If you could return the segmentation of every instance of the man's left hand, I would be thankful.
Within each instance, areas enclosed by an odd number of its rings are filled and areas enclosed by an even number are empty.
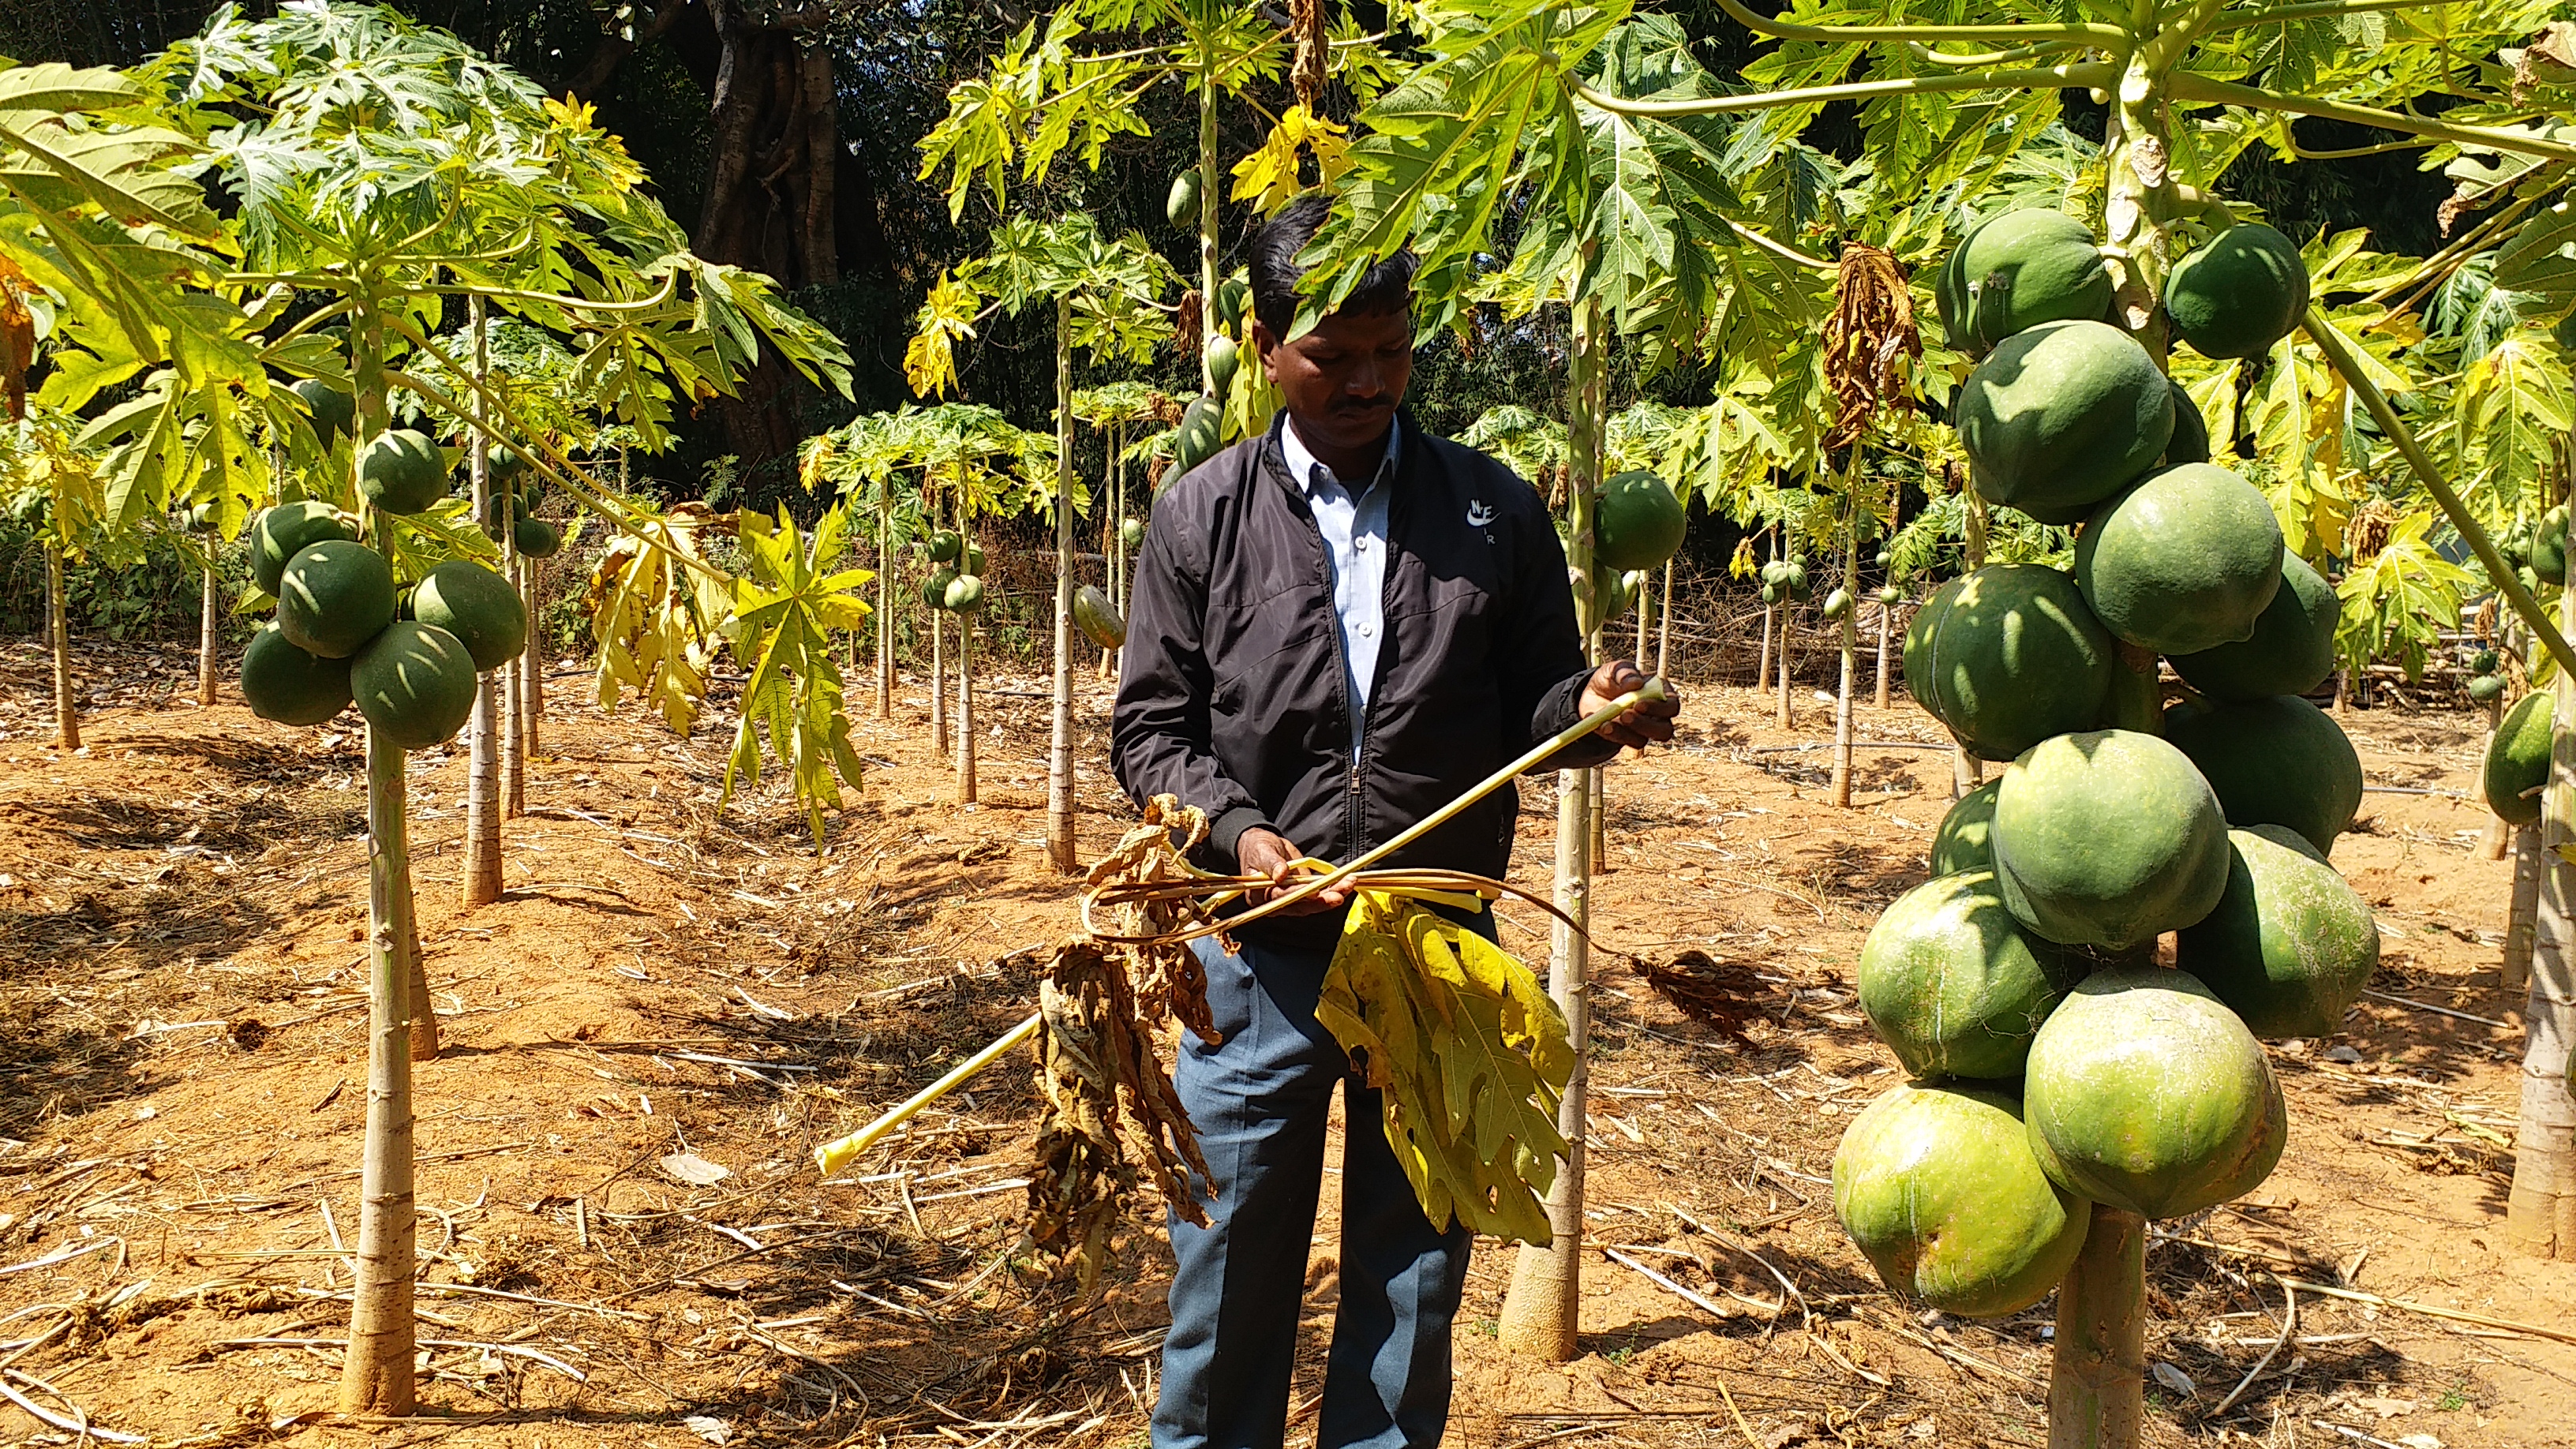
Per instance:
[[[1640,701],[1596,731],[1599,737],[1622,747],[1639,747],[1672,740],[1680,707],[1679,694],[1667,683],[1666,699]],[[1585,687],[1577,710],[1585,718],[1619,698],[1644,687],[1649,679],[1631,660],[1615,660],[1599,666]]]

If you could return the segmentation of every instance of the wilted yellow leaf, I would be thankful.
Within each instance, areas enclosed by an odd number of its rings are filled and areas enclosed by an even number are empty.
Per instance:
[[[1365,1079],[1383,1093],[1384,1131],[1431,1223],[1445,1228],[1454,1217],[1477,1232],[1544,1245],[1552,1237],[1540,1196],[1552,1182],[1565,1141],[1556,1129],[1555,1112],[1575,1062],[1562,1015],[1528,968],[1491,942],[1397,895],[1361,891],[1323,984],[1315,1016],[1364,1066]]]

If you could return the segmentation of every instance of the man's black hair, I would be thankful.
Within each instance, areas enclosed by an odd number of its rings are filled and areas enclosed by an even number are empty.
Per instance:
[[[1320,188],[1302,194],[1254,232],[1246,245],[1254,314],[1276,340],[1287,341],[1301,301],[1297,288],[1305,270],[1297,260],[1331,215],[1333,196]],[[1373,265],[1336,310],[1357,315],[1380,316],[1405,310],[1410,304],[1416,261],[1410,251],[1401,251]]]

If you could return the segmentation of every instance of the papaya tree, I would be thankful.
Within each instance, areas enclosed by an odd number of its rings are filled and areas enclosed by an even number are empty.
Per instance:
[[[1127,482],[1130,430],[1155,420],[1155,389],[1144,383],[1127,380],[1074,391],[1071,407],[1076,418],[1102,434],[1106,459],[1105,479],[1109,504],[1100,511],[1101,550],[1105,563],[1104,586],[1123,620],[1129,606],[1129,564],[1136,545],[1129,540],[1132,531],[1140,542],[1144,523],[1139,518],[1130,530],[1130,492]],[[1116,650],[1104,650],[1103,669],[1107,674],[1115,660]]]
[[[1349,222],[1328,247],[1326,305],[1368,259],[1409,242],[1432,264],[1484,244],[1484,229],[1523,153],[1546,154],[1563,174],[1575,122],[1595,111],[1629,122],[1687,123],[1761,112],[1773,135],[1795,133],[1830,103],[1856,102],[1877,171],[1903,180],[1890,198],[1935,213],[2006,174],[2023,137],[2040,134],[2065,87],[2088,87],[2112,105],[2101,192],[2119,319],[2153,358],[2165,355],[2169,324],[2158,301],[2179,254],[2233,220],[2212,186],[2233,156],[2267,140],[2292,153],[2294,117],[2320,116],[2422,137],[2435,149],[2466,146],[2566,160],[2576,151],[2534,126],[2498,124],[2535,108],[2528,96],[2464,90],[2453,57],[2491,53],[2538,26],[2546,8],[2342,3],[2225,10],[2213,3],[2146,4],[2110,20],[1928,25],[1878,6],[1798,7],[1769,20],[1726,0],[1719,7],[1749,29],[1784,42],[1745,70],[1756,89],[1722,94],[1643,94],[1614,80],[1624,5],[1566,17],[1469,2],[1418,9],[1432,59],[1405,87],[1362,118],[1379,128],[1354,146]],[[2061,1284],[2051,1408],[2053,1444],[2135,1444],[2142,1416],[2141,1217],[2128,1209],[2095,1205],[2081,1254]],[[2344,322],[2311,306],[2295,320],[2481,562],[2503,573],[2494,545],[2415,438]],[[2575,657],[2525,589],[2503,577],[2506,598],[2561,663]],[[2404,109],[2413,96],[2436,88],[2471,102],[2432,119]],[[1703,256],[1668,266],[1677,291]],[[2553,1206],[2560,1188],[2547,1184],[2531,1196]],[[1942,227],[1912,229],[1931,247]],[[2541,1126],[2564,1134],[2566,1114]]]
[[[1133,234],[1110,243],[1087,214],[1046,222],[1016,218],[993,230],[988,254],[954,268],[932,292],[923,323],[906,355],[908,378],[917,394],[942,396],[955,381],[951,339],[972,335],[975,323],[995,311],[1013,314],[1043,303],[1053,310],[1056,390],[1053,508],[1057,559],[1053,637],[1053,678],[1046,841],[1050,862],[1062,873],[1080,870],[1076,844],[1073,778],[1074,517],[1089,502],[1074,470],[1075,401],[1072,359],[1077,347],[1097,361],[1146,362],[1171,331],[1163,297],[1177,279],[1168,265]]]
[[[974,540],[977,521],[989,517],[1011,517],[1049,507],[1057,496],[1056,437],[1016,428],[995,408],[953,401],[919,409],[909,435],[912,455],[921,465],[922,513],[930,529],[953,531],[959,552],[956,566],[940,591],[944,602],[933,608],[932,700],[935,735],[947,684],[939,647],[938,614],[943,608],[957,618],[958,650],[954,726],[955,773],[959,803],[976,803],[978,747],[974,728],[972,652],[976,618],[986,602],[981,579],[983,548]]]
[[[865,509],[869,519],[869,535],[877,549],[874,664],[877,717],[891,719],[895,609],[891,591],[895,549],[922,536],[919,493],[898,489],[895,474],[905,466],[917,466],[911,455],[918,416],[909,404],[894,411],[865,414],[839,427],[808,438],[799,448],[800,479],[808,491],[822,496],[828,484],[844,501]]]
[[[464,398],[426,375],[438,354],[427,332],[471,299],[562,336],[582,336],[584,376],[605,406],[658,445],[677,399],[732,386],[763,338],[825,381],[844,377],[843,354],[819,328],[773,301],[764,281],[691,258],[679,231],[637,187],[642,176],[581,108],[556,102],[447,37],[375,8],[310,4],[258,22],[228,11],[137,74],[191,136],[237,207],[221,233],[231,265],[196,270],[217,296],[259,299],[203,308],[227,369],[202,381],[176,355],[168,366],[104,333],[46,383],[74,409],[125,383],[131,398],[103,411],[85,435],[109,448],[108,495],[170,498],[174,479],[255,467],[245,418],[262,416],[315,487],[336,493],[393,579],[420,578],[439,558],[491,556],[460,500],[438,502],[446,461],[394,430],[396,398],[533,455],[531,465],[587,503],[633,524],[559,453],[526,437],[507,400],[469,376]],[[405,746],[372,714],[368,732],[370,903],[370,1082],[359,1262],[342,1402],[351,1411],[404,1414],[413,1403],[410,1055],[434,1042],[416,938],[405,836]],[[325,444],[306,399],[271,381],[272,369],[342,389],[352,398],[349,437]],[[399,475],[365,461],[387,447],[411,452]]]
[[[1322,116],[1323,87],[1336,80],[1364,104],[1380,93],[1400,69],[1348,15],[1329,20],[1322,0],[1298,0],[1283,26],[1276,11],[1217,0],[1084,0],[1055,8],[1017,33],[982,75],[951,87],[948,113],[922,141],[924,178],[946,169],[952,216],[959,216],[978,177],[1002,208],[1014,164],[1027,183],[1043,183],[1060,157],[1077,149],[1085,165],[1096,170],[1115,136],[1148,133],[1142,102],[1160,90],[1194,98],[1197,115],[1197,163],[1173,181],[1165,209],[1171,224],[1197,241],[1198,329],[1184,342],[1201,357],[1203,392],[1220,397],[1228,391],[1218,380],[1222,349],[1211,345],[1224,329],[1218,266],[1224,193],[1274,211],[1300,186],[1307,167],[1330,179],[1342,167],[1342,129]],[[1286,76],[1296,103],[1273,114],[1265,144],[1228,168],[1220,152],[1220,106],[1229,100],[1258,107],[1255,94]],[[1253,386],[1258,369],[1244,368],[1238,386]],[[1235,427],[1244,425],[1240,407],[1229,410]]]

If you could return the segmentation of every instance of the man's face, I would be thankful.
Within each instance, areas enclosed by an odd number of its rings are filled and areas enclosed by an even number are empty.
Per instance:
[[[1311,444],[1340,449],[1360,449],[1383,439],[1408,383],[1412,355],[1409,309],[1373,315],[1337,312],[1322,319],[1312,331],[1284,345],[1256,318],[1253,337],[1266,376],[1282,393],[1287,409]]]

